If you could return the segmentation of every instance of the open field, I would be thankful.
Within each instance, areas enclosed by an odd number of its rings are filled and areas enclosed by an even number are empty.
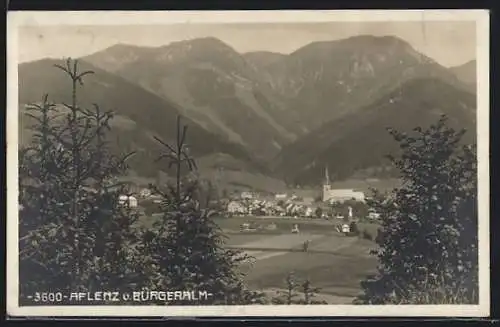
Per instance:
[[[360,282],[368,275],[375,272],[377,262],[375,257],[368,253],[377,246],[374,242],[360,237],[347,237],[335,232],[335,226],[342,221],[317,219],[270,217],[266,218],[252,217],[236,217],[230,218],[216,217],[215,220],[226,236],[225,246],[241,250],[252,258],[239,268],[246,274],[245,280],[250,288],[266,292],[274,296],[277,290],[286,288],[285,277],[292,271],[298,280],[309,279],[313,287],[320,287],[320,293],[315,299],[321,299],[333,304],[349,304],[360,291]],[[250,223],[264,227],[272,223],[276,225],[276,230],[260,230],[252,232],[240,232],[241,223]],[[359,230],[367,230],[371,234],[376,235],[378,225],[371,223],[358,223]],[[148,226],[158,217],[153,216],[141,218],[141,225]],[[300,234],[291,234],[291,229],[294,224],[299,224]],[[302,252],[302,245],[305,240],[310,240],[308,252]]]
[[[249,287],[267,292],[274,293],[279,289],[286,288],[285,281],[287,274],[293,272],[295,277],[300,280],[309,279],[313,286],[321,289],[317,299],[323,299],[330,303],[351,303],[353,299],[360,291],[360,281],[376,270],[376,258],[370,255],[369,251],[375,248],[375,243],[355,237],[346,237],[335,233],[323,234],[301,233],[297,235],[291,234],[274,235],[272,236],[264,234],[244,235],[230,234],[227,245],[232,248],[238,248],[254,258],[241,268],[246,275],[246,281]],[[307,239],[311,241],[308,252],[301,252],[302,242]]]
[[[341,220],[329,220],[321,219],[299,218],[273,217],[266,217],[244,216],[246,217],[218,218],[214,218],[218,225],[226,232],[238,231],[239,232],[241,224],[248,223],[263,227],[263,228],[271,224],[276,224],[276,231],[267,231],[268,233],[275,233],[290,232],[294,224],[298,224],[301,231],[314,233],[316,232],[323,233],[327,233],[335,230],[336,225],[342,222]]]

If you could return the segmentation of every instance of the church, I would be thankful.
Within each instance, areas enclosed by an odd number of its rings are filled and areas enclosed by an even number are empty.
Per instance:
[[[323,202],[344,202],[349,200],[353,200],[363,202],[365,201],[365,196],[363,192],[355,191],[351,189],[332,189],[329,176],[328,167],[325,167],[325,179],[323,185],[323,191],[322,198]]]

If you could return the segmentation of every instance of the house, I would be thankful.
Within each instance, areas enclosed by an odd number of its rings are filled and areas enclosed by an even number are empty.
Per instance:
[[[119,204],[128,206],[131,208],[135,208],[139,205],[138,204],[137,198],[131,195],[120,195],[119,198]]]
[[[279,199],[277,200],[282,199],[280,200],[286,199],[288,195],[285,193],[277,193],[279,194],[275,194],[275,199]]]
[[[143,198],[147,198],[151,196],[152,195],[152,191],[148,188],[143,188],[140,192],[140,196]]]
[[[243,191],[245,192],[241,192],[240,198],[243,199],[253,199],[254,197],[252,193],[247,191]]]
[[[227,212],[233,214],[244,214],[248,211],[247,210],[240,202],[234,201],[230,201],[227,207]]]
[[[369,211],[368,218],[371,219],[378,219],[380,218],[380,214],[376,212],[372,212],[374,211],[370,212]]]
[[[333,189],[326,193],[323,198],[325,202],[329,202],[331,203],[335,202],[339,202],[341,203],[347,201],[352,200],[360,202],[365,202],[365,197],[363,192],[358,192],[351,189]]]

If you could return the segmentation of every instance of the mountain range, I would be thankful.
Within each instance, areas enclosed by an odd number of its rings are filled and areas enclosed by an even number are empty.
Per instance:
[[[78,88],[77,93],[79,104],[83,107],[91,107],[95,102],[104,110],[114,110],[114,117],[111,122],[112,130],[112,144],[122,152],[133,151],[137,152],[131,163],[142,176],[155,177],[158,169],[166,169],[159,164],[154,166],[155,161],[161,154],[162,149],[155,136],[167,142],[174,142],[176,135],[176,117],[181,113],[176,105],[134,84],[129,82],[118,76],[102,70],[84,61],[79,61],[79,71],[91,71],[95,73],[84,77],[84,87]],[[47,59],[19,65],[19,84],[20,122],[21,138],[21,143],[29,143],[29,135],[26,127],[32,122],[24,115],[26,104],[40,102],[44,94],[48,94],[49,101],[59,104],[64,103],[69,103],[71,99],[71,82],[68,76],[53,65],[65,65],[62,60]],[[189,118],[183,118],[182,123],[189,126],[188,142],[191,153],[198,158],[217,155],[224,157],[230,155],[231,159],[246,164],[241,166],[250,171],[261,167],[249,152],[240,145],[225,141],[219,136],[206,130],[189,120]]]
[[[141,149],[143,154],[135,168],[141,175],[154,169],[140,165],[157,154],[157,147],[152,138],[153,134],[170,141],[174,135],[175,116],[179,113],[190,127],[189,138],[193,153],[213,171],[220,168],[236,171],[252,172],[294,184],[318,184],[326,165],[337,178],[346,178],[359,170],[384,167],[384,155],[396,150],[387,134],[386,127],[407,129],[431,123],[442,113],[447,114],[455,126],[468,128],[473,136],[475,132],[475,61],[459,67],[446,68],[416,50],[404,40],[392,36],[382,37],[363,35],[340,40],[310,43],[290,54],[259,52],[240,53],[218,39],[211,37],[177,42],[153,48],[119,44],[80,59],[83,67],[95,71],[82,90],[82,101],[99,103],[102,107],[116,110],[118,121],[117,138],[128,147]],[[58,102],[68,98],[68,83],[64,84],[62,73],[53,68],[54,60],[43,60],[19,65],[20,104],[39,101],[44,92]]]

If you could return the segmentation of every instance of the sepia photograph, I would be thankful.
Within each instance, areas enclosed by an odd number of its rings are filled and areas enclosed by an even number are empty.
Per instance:
[[[12,316],[399,316],[489,316],[489,13],[482,10],[422,10],[418,11],[358,10],[354,11],[100,12],[9,12],[7,39],[8,92],[7,119],[7,312]]]

